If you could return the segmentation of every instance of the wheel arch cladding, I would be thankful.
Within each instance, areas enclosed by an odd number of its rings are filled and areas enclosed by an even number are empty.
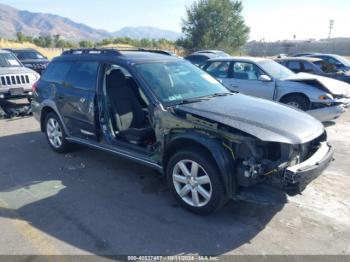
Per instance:
[[[40,123],[41,131],[44,132],[45,130],[45,122],[46,116],[50,113],[54,113],[56,114],[55,110],[51,107],[50,106],[46,106],[41,110]]]
[[[228,197],[232,197],[236,192],[236,185],[237,187],[235,172],[235,163],[230,152],[223,146],[223,142],[219,139],[211,138],[203,134],[194,132],[189,132],[191,133],[186,133],[174,135],[170,140],[167,145],[165,149],[162,161],[164,170],[166,169],[168,161],[170,160],[171,156],[179,150],[191,147],[195,147],[200,148],[210,156],[216,165],[218,169],[221,178],[224,185],[225,191]]]

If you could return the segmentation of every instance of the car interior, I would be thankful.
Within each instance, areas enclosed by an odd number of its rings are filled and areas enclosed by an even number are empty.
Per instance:
[[[104,91],[105,100],[107,104],[110,121],[110,130],[114,139],[121,139],[135,145],[146,147],[154,144],[155,140],[154,130],[152,129],[148,115],[148,108],[149,102],[141,89],[137,85],[130,73],[126,70],[118,66],[111,66],[106,69]]]

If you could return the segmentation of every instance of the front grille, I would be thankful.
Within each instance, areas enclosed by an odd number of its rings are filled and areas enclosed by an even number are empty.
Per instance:
[[[17,85],[28,84],[30,83],[29,78],[30,77],[26,74],[24,75],[9,75],[1,76],[0,78],[0,82],[2,86],[10,86]]]

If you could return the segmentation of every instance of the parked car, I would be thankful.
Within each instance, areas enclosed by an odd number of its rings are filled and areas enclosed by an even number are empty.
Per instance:
[[[275,61],[286,67],[295,73],[299,73],[303,72],[328,77],[349,83],[350,83],[350,72],[337,70],[335,66],[331,64],[329,64],[323,60],[319,58],[307,57],[289,57],[285,58],[277,59]]]
[[[330,64],[335,66],[337,70],[349,71],[350,69],[350,61],[347,59],[339,55],[333,54],[311,54],[313,55],[308,55],[308,56],[316,58],[319,58]]]
[[[40,74],[45,70],[49,62],[48,58],[46,57],[36,50],[31,48],[26,48],[24,49],[8,49],[6,50],[10,51],[15,54],[17,58],[21,61],[24,66],[29,68],[35,71]]]
[[[21,62],[17,59],[15,55],[8,51],[4,50],[0,50],[0,99],[30,98],[32,93],[32,85],[39,79],[39,75],[34,71],[23,66]]]
[[[237,196],[242,188],[260,184],[274,185],[292,195],[302,191],[309,182],[321,173],[332,159],[333,149],[328,143],[325,129],[320,122],[305,113],[286,106],[265,100],[230,92],[221,84],[208,74],[185,60],[166,55],[140,51],[121,51],[105,49],[88,49],[67,51],[52,61],[34,88],[33,111],[52,149],[58,152],[66,152],[69,148],[70,143],[76,143],[103,150],[148,166],[157,170],[166,176],[171,191],[180,204],[191,211],[201,214],[206,214],[217,210],[230,198]]]
[[[312,55],[317,55],[321,53],[307,52],[303,52],[305,53],[298,53],[291,56],[292,57],[302,57]]]
[[[229,57],[230,55],[222,51],[218,50],[203,50],[192,53],[192,54],[185,57],[185,59],[189,61],[197,66],[201,67],[206,61],[213,58],[222,57]]]
[[[321,121],[329,121],[337,118],[346,110],[343,108],[349,106],[350,100],[350,87],[347,83],[324,77],[304,73],[300,74],[296,74],[283,66],[270,59],[249,57],[232,57],[230,58],[220,58],[208,60],[203,69],[222,82],[228,88],[233,91],[237,91],[241,93],[284,103],[307,112]]]

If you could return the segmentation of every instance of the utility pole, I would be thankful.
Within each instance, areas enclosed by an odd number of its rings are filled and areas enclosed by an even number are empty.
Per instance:
[[[329,34],[328,39],[332,38],[331,37],[331,35],[334,25],[334,20],[332,19],[330,20],[329,21]]]

